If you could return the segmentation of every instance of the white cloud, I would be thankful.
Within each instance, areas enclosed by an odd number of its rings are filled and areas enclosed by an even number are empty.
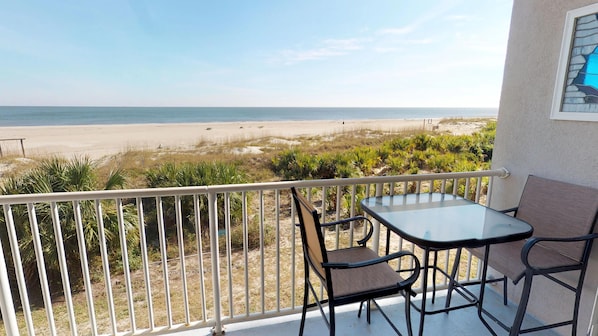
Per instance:
[[[414,31],[416,27],[415,25],[409,25],[411,26],[407,26],[399,28],[387,28],[379,30],[378,30],[377,34],[384,35],[405,35],[410,33]]]
[[[445,20],[450,21],[468,21],[472,19],[472,17],[467,15],[449,15],[445,17]]]
[[[363,41],[359,39],[328,39],[321,42],[322,47],[302,50],[300,49],[287,49],[279,52],[279,58],[283,64],[294,64],[299,62],[325,59],[345,55],[353,51],[359,50],[363,48]]]

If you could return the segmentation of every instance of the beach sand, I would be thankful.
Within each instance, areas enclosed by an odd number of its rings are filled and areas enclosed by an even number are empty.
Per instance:
[[[447,124],[439,123],[440,119],[427,119],[425,120],[384,120],[306,121],[231,122],[223,123],[105,125],[63,126],[0,127],[0,140],[7,139],[24,138],[23,144],[27,157],[46,156],[88,156],[95,159],[132,150],[153,150],[158,149],[183,150],[193,148],[199,144],[221,144],[233,141],[251,140],[268,137],[277,137],[289,139],[305,136],[323,136],[364,129],[394,132],[406,130],[437,129],[441,131],[445,130],[457,134],[470,133],[480,128],[485,122],[463,120],[463,122]],[[13,140],[0,142],[0,147],[4,155],[21,155],[20,142]]]

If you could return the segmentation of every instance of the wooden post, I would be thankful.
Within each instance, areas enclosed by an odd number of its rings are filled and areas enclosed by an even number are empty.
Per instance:
[[[24,145],[23,140],[24,142],[24,138],[21,138],[20,141],[20,143],[22,151],[23,157],[26,157],[25,152]]]

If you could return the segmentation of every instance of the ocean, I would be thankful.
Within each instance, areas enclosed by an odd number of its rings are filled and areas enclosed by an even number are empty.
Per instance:
[[[221,122],[328,120],[397,119],[465,118],[488,117],[497,117],[498,108],[354,108],[260,107],[75,107],[7,106],[0,106],[0,127],[13,126],[49,126],[72,125],[137,124],[192,123]]]

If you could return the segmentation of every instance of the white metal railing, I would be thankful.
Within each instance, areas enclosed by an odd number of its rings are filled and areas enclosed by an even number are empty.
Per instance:
[[[194,187],[14,195],[0,195],[1,217],[7,229],[2,234],[0,254],[0,305],[6,335],[29,334],[70,335],[123,335],[156,334],[211,326],[216,334],[221,333],[225,324],[237,321],[265,318],[297,311],[301,302],[303,279],[303,263],[300,238],[295,227],[295,212],[289,191],[292,185],[305,192],[321,211],[323,222],[360,214],[359,201],[366,196],[414,192],[421,193],[434,191],[460,194],[475,201],[487,204],[494,177],[508,177],[508,170],[502,169],[470,172],[316,180]],[[376,225],[373,247],[384,252],[387,243],[394,249],[419,249],[396,237],[386,242],[384,227]],[[349,244],[360,228],[352,227],[325,232],[333,245]],[[460,277],[470,280],[478,276],[477,259],[464,259]],[[453,262],[453,251],[440,252],[436,262],[447,269]],[[439,280],[437,286],[447,285],[444,280]]]

